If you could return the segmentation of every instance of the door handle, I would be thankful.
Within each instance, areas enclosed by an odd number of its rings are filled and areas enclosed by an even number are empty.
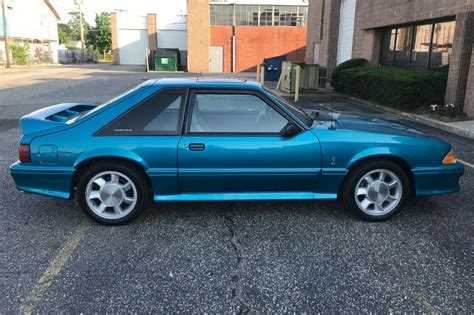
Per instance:
[[[203,151],[205,149],[205,145],[202,143],[191,143],[188,145],[188,149],[192,151]]]

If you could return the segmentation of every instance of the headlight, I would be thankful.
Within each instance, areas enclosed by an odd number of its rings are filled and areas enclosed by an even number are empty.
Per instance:
[[[456,158],[453,150],[452,148],[444,158],[442,161],[442,164],[446,165],[451,164],[455,164],[456,162]]]

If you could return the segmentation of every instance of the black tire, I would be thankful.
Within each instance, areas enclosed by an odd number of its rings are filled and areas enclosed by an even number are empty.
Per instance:
[[[148,182],[145,177],[146,176],[142,170],[131,164],[121,162],[109,161],[105,161],[103,162],[98,162],[89,167],[80,177],[77,188],[77,198],[80,206],[87,216],[101,224],[114,226],[127,224],[135,219],[143,209],[149,207],[150,203],[150,190]],[[93,177],[104,172],[110,172],[117,172],[122,174],[132,181],[136,189],[136,202],[132,209],[123,217],[116,219],[105,218],[98,215],[91,208],[88,204],[86,196],[86,189],[89,182]]]
[[[411,192],[410,181],[405,171],[398,164],[386,159],[379,159],[377,160],[369,160],[361,163],[349,172],[341,187],[339,199],[341,200],[345,209],[368,221],[381,221],[393,216],[403,208],[406,202],[410,197]],[[369,173],[378,170],[387,170],[394,173],[398,178],[401,185],[401,197],[395,207],[388,212],[383,214],[367,214],[368,210],[365,212],[360,208],[356,199],[355,190],[357,185],[362,178]]]

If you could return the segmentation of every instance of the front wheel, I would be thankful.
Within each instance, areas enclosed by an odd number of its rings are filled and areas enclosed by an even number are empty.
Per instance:
[[[93,219],[101,223],[109,225],[120,225],[128,223],[137,217],[140,212],[146,207],[148,195],[148,186],[140,171],[130,166],[119,163],[111,163],[103,162],[95,165],[88,169],[81,177],[78,184],[78,200],[81,207],[86,214]]]
[[[347,178],[344,183],[341,191],[342,195],[341,198],[346,209],[353,211],[362,218],[374,221],[382,220],[392,216],[405,206],[404,205],[410,194],[409,180],[405,172],[400,166],[393,162],[388,160],[373,161],[363,163],[349,173]]]

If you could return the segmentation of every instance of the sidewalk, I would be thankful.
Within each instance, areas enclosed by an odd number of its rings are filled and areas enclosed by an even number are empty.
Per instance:
[[[300,94],[299,105],[306,108],[316,108],[335,111],[336,112],[364,115],[371,115],[382,116],[389,119],[398,119],[402,118],[417,122],[471,139],[474,139],[474,120],[461,121],[457,122],[445,122],[437,120],[433,118],[411,113],[403,112],[393,108],[376,104],[371,102],[340,94],[335,92],[331,96],[331,92],[325,89],[319,89],[318,93],[308,94]],[[280,91],[276,91],[276,82],[266,82],[266,86],[273,90],[277,94],[286,99],[293,101],[294,95]]]
[[[434,118],[416,114],[404,112],[390,107],[377,104],[373,103],[369,101],[361,100],[356,98],[344,96],[351,100],[362,103],[366,106],[370,106],[399,116],[402,116],[411,120],[420,122],[430,126],[465,137],[472,139],[474,139],[474,120],[470,120],[454,122],[446,122],[438,120]]]

